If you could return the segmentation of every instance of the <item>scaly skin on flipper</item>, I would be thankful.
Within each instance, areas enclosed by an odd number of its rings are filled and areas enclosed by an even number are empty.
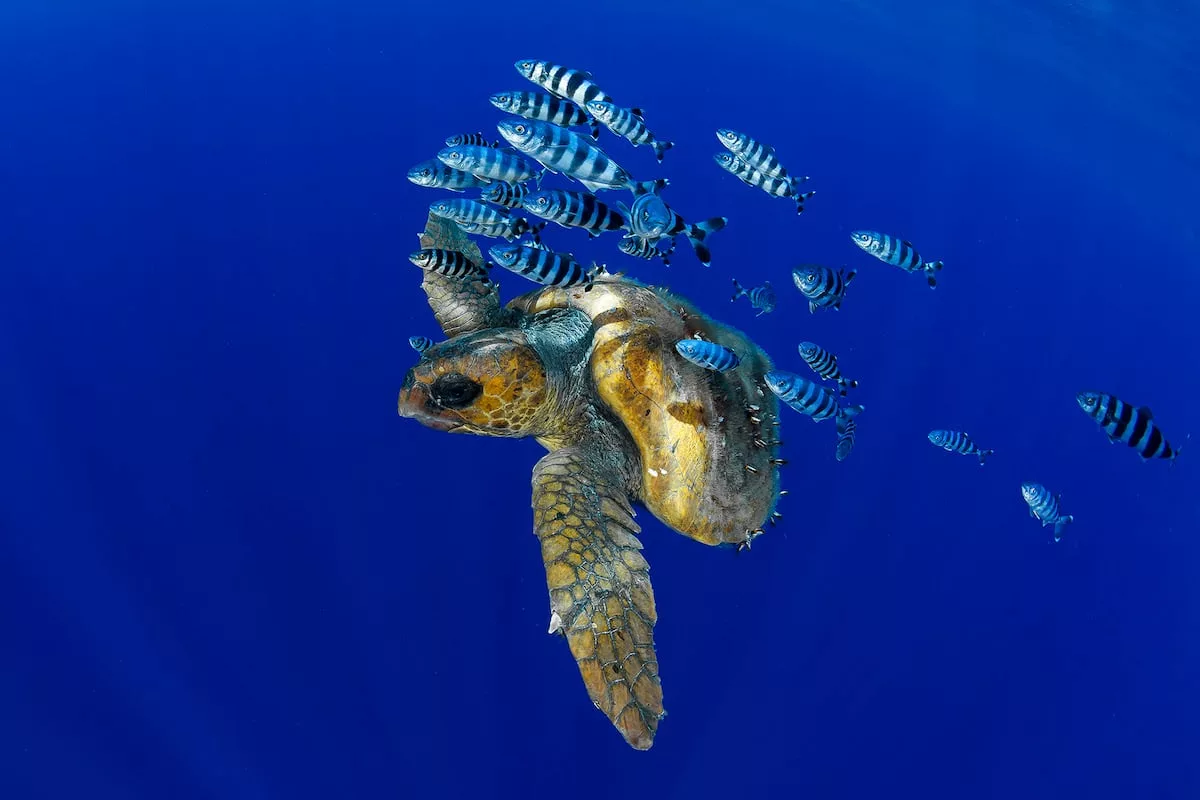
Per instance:
[[[501,309],[496,283],[466,278],[450,278],[434,272],[424,271],[422,285],[431,308],[445,336],[450,339],[460,334],[507,324],[511,316],[507,310]],[[480,250],[453,221],[429,214],[425,230],[420,237],[421,248],[439,248],[461,252],[478,265],[483,266],[485,262]]]
[[[657,618],[647,563],[640,553],[641,545],[623,487],[615,485],[607,465],[597,466],[584,447],[571,447],[553,451],[538,462],[533,473],[534,532],[540,539],[551,603],[551,631],[565,634],[593,703],[607,715],[631,747],[649,750],[663,712],[662,695],[652,631]]]

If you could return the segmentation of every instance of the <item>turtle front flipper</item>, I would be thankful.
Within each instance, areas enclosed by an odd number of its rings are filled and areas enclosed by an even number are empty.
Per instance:
[[[642,751],[651,747],[663,711],[661,687],[653,639],[656,610],[646,562],[639,551],[642,545],[635,535],[641,528],[635,523],[624,491],[610,471],[590,459],[584,446],[554,450],[539,461],[533,473],[533,498],[535,533],[540,540],[550,596],[552,631],[565,635],[594,704],[606,714],[630,745]]]
[[[424,271],[422,286],[439,325],[447,338],[504,324],[508,313],[501,308],[496,283],[473,277],[449,277],[433,271]],[[454,222],[431,213],[427,219],[426,228],[420,237],[421,248],[436,248],[461,252],[477,265],[483,266],[485,262],[479,248]]]

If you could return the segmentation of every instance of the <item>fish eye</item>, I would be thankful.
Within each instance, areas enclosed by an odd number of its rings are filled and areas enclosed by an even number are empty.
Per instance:
[[[509,101],[509,95],[500,95],[497,99],[499,103],[507,104]]]
[[[527,128],[522,124],[518,124],[514,127],[514,131],[519,134],[523,134]]]
[[[429,177],[432,175],[432,171],[430,168],[426,168],[422,170],[421,175],[424,177]]]
[[[456,152],[449,154],[449,156],[450,160],[455,161],[456,161],[460,158],[460,154]]]
[[[642,216],[643,220],[649,220],[651,216],[649,212],[644,210],[642,213]]]

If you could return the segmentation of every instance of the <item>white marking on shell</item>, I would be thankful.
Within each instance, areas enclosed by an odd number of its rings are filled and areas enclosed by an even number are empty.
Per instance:
[[[559,631],[562,626],[562,618],[558,615],[556,611],[552,611],[548,632],[549,634],[553,634]]]

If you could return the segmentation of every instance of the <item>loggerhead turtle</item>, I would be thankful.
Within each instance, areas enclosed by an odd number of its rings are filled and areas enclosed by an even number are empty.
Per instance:
[[[447,340],[429,347],[405,377],[398,399],[398,413],[439,431],[534,438],[549,451],[532,469],[533,531],[540,541],[550,599],[550,631],[566,637],[592,700],[634,749],[649,749],[664,711],[653,634],[655,603],[631,502],[638,501],[666,525],[704,544],[747,546],[773,516],[778,492],[777,401],[762,379],[772,366],[766,354],[742,334],[713,321],[669,292],[605,273],[590,288],[541,288],[500,306],[496,284],[476,277],[452,278],[425,271],[422,287]],[[675,352],[675,342],[698,335],[739,352],[741,366],[719,374],[690,364]],[[430,216],[420,246],[457,250],[481,264],[479,249],[449,221]]]

